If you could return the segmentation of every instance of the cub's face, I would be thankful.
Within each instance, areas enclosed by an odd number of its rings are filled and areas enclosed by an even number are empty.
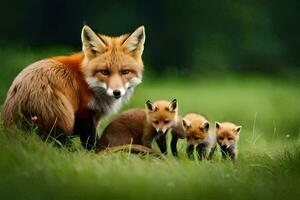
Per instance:
[[[217,122],[216,123],[216,130],[217,142],[220,147],[224,150],[228,149],[234,145],[238,143],[240,131],[241,131],[241,126],[236,126],[235,124],[228,122],[221,123]]]
[[[148,100],[146,103],[146,107],[147,119],[148,121],[156,131],[158,134],[162,134],[166,133],[168,129],[169,129],[176,123],[177,119],[177,101],[175,98],[174,100],[170,102],[166,101],[158,101],[154,102],[154,103]]]
[[[201,116],[196,116],[190,119],[189,118],[188,116],[182,119],[183,126],[185,130],[186,138],[189,146],[190,145],[196,145],[204,143],[208,138],[209,136],[209,128],[210,124],[209,123],[206,119]]]
[[[94,92],[106,94],[117,99],[125,95],[128,90],[142,82],[143,63],[141,58],[144,47],[145,36],[144,27],[140,27],[130,35],[122,35],[118,37],[111,37],[97,34],[91,30],[88,26],[84,26],[82,33],[83,50],[85,57],[83,64],[83,71],[87,84]]]

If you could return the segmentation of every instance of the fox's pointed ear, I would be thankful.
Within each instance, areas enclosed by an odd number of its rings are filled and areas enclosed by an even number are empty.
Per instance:
[[[190,127],[191,126],[190,122],[184,119],[182,119],[182,123],[184,128],[186,129]]]
[[[139,26],[134,32],[130,34],[126,40],[124,41],[122,46],[125,48],[128,53],[131,53],[140,56],[142,55],[144,49],[145,35],[145,30],[144,26]]]
[[[221,123],[216,121],[215,124],[216,129],[219,129],[221,127]]]
[[[176,110],[177,108],[177,100],[175,99],[173,100],[169,103],[169,104],[168,108],[170,112],[172,112]]]
[[[210,126],[210,123],[207,121],[203,123],[201,127],[202,127],[204,131],[208,131]]]
[[[149,100],[146,102],[146,109],[151,112],[155,112],[157,109],[157,108],[154,103]]]
[[[85,25],[84,26],[82,29],[81,35],[82,43],[82,49],[83,51],[85,56],[89,59],[95,58],[96,54],[102,54],[106,49],[107,48],[103,41],[89,26]]]
[[[242,126],[237,126],[235,129],[237,132],[239,134],[241,130]]]

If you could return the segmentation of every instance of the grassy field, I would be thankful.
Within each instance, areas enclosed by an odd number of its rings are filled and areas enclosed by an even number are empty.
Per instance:
[[[0,131],[0,199],[145,199],[276,199],[298,199],[300,194],[300,105],[300,83],[296,81],[259,76],[235,76],[231,75],[210,77],[205,76],[200,73],[192,78],[183,77],[179,78],[164,77],[156,78],[149,78],[147,70],[144,83],[138,87],[132,99],[122,110],[135,107],[144,107],[145,100],[169,99],[178,98],[180,114],[192,111],[200,112],[206,114],[213,125],[215,121],[232,121],[243,126],[239,147],[239,159],[235,165],[228,161],[223,161],[218,154],[212,161],[189,161],[185,155],[185,141],[180,141],[178,145],[180,155],[180,159],[174,159],[170,154],[164,159],[154,158],[150,156],[145,157],[124,153],[98,155],[84,150],[78,144],[78,139],[74,139],[75,147],[71,150],[65,147],[59,148],[50,143],[44,143],[34,134],[15,129],[4,130],[1,124]],[[0,99],[3,103],[8,88],[14,77],[23,66],[39,58],[52,55],[52,51],[39,51],[23,50],[15,53],[10,49],[1,49],[2,70],[0,77]],[[103,120],[99,129],[100,133],[112,117]]]

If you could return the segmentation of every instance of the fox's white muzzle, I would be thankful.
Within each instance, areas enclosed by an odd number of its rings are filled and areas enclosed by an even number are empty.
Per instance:
[[[160,134],[163,134],[167,132],[168,128],[156,128],[156,132]]]
[[[126,90],[124,88],[118,87],[120,88],[116,88],[114,89],[108,88],[106,92],[108,96],[109,96],[113,97],[117,99],[125,95],[126,94]]]

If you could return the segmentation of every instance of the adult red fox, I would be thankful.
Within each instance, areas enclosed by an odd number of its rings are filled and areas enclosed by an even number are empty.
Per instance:
[[[19,112],[25,117],[25,121],[30,121],[33,116],[39,128],[39,133],[48,134],[55,126],[56,134],[63,132],[66,135],[76,134],[80,135],[82,145],[90,150],[94,145],[96,140],[96,127],[100,118],[118,110],[124,101],[127,101],[133,93],[134,87],[141,83],[143,68],[142,54],[144,49],[145,35],[144,26],[138,28],[131,34],[125,34],[118,37],[113,37],[97,34],[89,27],[85,25],[82,30],[81,38],[82,40],[82,52],[67,56],[62,56],[50,58],[38,61],[28,66],[20,72],[13,82],[8,92],[4,107],[3,114],[4,126],[8,127],[19,121]]]

